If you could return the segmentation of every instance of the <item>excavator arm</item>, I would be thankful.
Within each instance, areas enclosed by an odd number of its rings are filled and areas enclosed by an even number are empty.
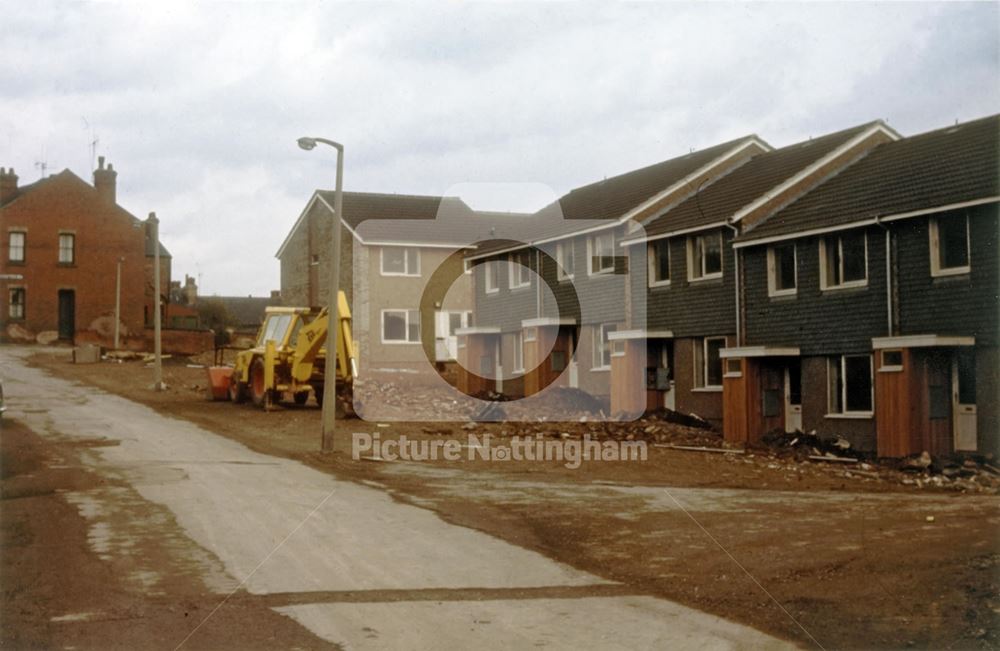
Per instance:
[[[298,334],[292,358],[291,376],[298,382],[306,382],[311,378],[316,359],[324,350],[330,318],[328,308],[324,308],[313,321],[303,326]],[[337,361],[336,366],[337,378],[344,381],[353,380],[357,370],[351,327],[351,313],[344,292],[338,292],[339,313],[339,324],[336,335]]]

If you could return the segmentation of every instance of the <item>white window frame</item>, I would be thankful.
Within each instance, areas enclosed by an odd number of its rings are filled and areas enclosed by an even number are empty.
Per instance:
[[[420,249],[417,247],[386,247],[384,246],[380,248],[380,275],[386,277],[420,277],[421,262]],[[385,252],[390,249],[396,251],[402,250],[404,258],[403,261],[404,272],[400,272],[386,271],[385,264]],[[411,255],[415,260],[415,271],[411,272],[410,269]]]
[[[609,231],[591,236],[587,238],[587,268],[588,276],[595,276],[613,274],[615,267],[615,240],[613,231]],[[606,238],[610,240],[609,255],[611,259],[611,263],[609,267],[601,267],[595,270],[594,266],[597,249],[597,243]]]
[[[76,261],[75,254],[76,246],[75,237],[75,233],[69,232],[60,232],[58,235],[58,263],[61,265],[74,265]],[[63,254],[65,250],[63,244],[63,238],[70,238],[69,257],[68,261],[63,258]]]
[[[840,267],[839,272],[840,278],[844,277],[843,266],[844,259],[843,252],[843,235],[834,235],[820,238],[819,243],[820,285],[822,291],[846,289],[850,288],[867,287],[869,279],[869,261],[867,232],[862,233],[864,245],[864,259],[865,277],[861,280],[848,281],[833,285],[827,275],[827,244],[834,241],[839,250]]]
[[[573,241],[567,242],[558,242],[556,246],[557,280],[562,281],[573,280],[575,272],[575,250]],[[565,264],[567,251],[568,251],[573,262],[571,268],[567,269],[567,265]]]
[[[879,351],[880,357],[880,365],[878,371],[881,372],[901,372],[904,368],[904,363],[902,359],[903,353],[902,349],[898,348],[894,348],[890,349],[882,349]],[[899,353],[901,359],[899,364],[887,364],[885,357],[886,353]]]
[[[929,228],[931,275],[935,277],[966,274],[971,272],[971,247],[969,217],[966,213],[963,217],[965,224],[967,264],[962,266],[945,268],[941,268],[941,256],[938,223],[940,218],[936,217],[929,220]],[[942,217],[944,219],[957,219],[956,215]]]
[[[610,363],[612,348],[606,334],[616,331],[618,325],[614,323],[603,323],[596,326],[592,331],[592,338],[593,350],[591,371],[609,371],[611,367]],[[607,352],[608,362],[604,364],[604,355],[605,351]]]
[[[798,274],[797,243],[791,243],[793,255],[794,279],[792,288],[777,289],[778,277],[777,259],[775,253],[776,248],[788,245],[786,244],[771,245],[767,247],[768,290],[768,297],[793,296],[797,294],[798,280]]]
[[[473,270],[472,260],[468,259],[463,259],[463,273],[467,275],[471,274]]]
[[[524,363],[524,341],[523,332],[514,332],[513,351],[513,372],[522,374],[525,372]]]
[[[689,282],[696,282],[723,278],[725,264],[725,251],[723,234],[721,230],[695,234],[687,237],[687,258],[688,278]],[[715,237],[719,239],[720,261],[720,270],[716,272],[706,273],[705,266],[706,257],[703,252],[704,248],[703,241],[709,237]],[[702,251],[699,257],[701,264],[695,265],[696,255],[700,247]]]
[[[739,378],[743,375],[742,370],[743,358],[737,358],[731,357],[723,359],[723,378]],[[734,363],[736,370],[732,370],[729,366]]]
[[[698,340],[693,341],[694,352],[693,356],[695,385],[692,391],[721,391],[723,387],[721,383],[721,378],[725,377],[726,366],[724,361],[720,356],[721,371],[720,376],[720,384],[709,384],[708,361],[708,345],[710,341],[722,341],[722,349],[726,348],[728,339],[724,336],[712,336],[710,337],[704,337]]]
[[[8,318],[11,320],[21,321],[26,319],[26,296],[27,292],[25,287],[21,286],[13,286],[8,288]],[[20,293],[22,298],[21,302],[19,303],[20,309],[20,315],[16,316],[13,314],[15,304],[13,300],[15,293]]]
[[[827,392],[828,404],[826,418],[872,418],[874,414],[875,395],[874,366],[874,361],[871,354],[846,354],[827,358]],[[846,359],[850,357],[867,357],[869,362],[870,402],[873,410],[863,411],[848,411],[847,405]],[[844,411],[834,411],[833,396],[831,389],[831,370],[835,364],[839,366],[841,380],[840,395],[840,401]]]
[[[26,247],[27,233],[23,230],[13,230],[8,232],[8,262],[18,264],[23,264],[26,260]],[[15,248],[13,241],[14,236],[20,236],[21,241],[19,247],[21,256],[18,258],[13,257],[13,252]]]
[[[500,288],[499,277],[499,260],[488,260],[481,264],[484,266],[484,294],[494,294],[498,293]]]
[[[531,286],[531,278],[532,272],[529,265],[516,261],[520,257],[525,257],[530,264],[530,251],[517,251],[508,255],[508,267],[509,285],[511,290],[526,288]]]
[[[387,345],[419,345],[421,341],[420,315],[418,310],[402,308],[391,308],[389,309],[382,309],[380,313],[380,325],[381,343]],[[385,318],[387,313],[402,313],[404,320],[406,336],[405,340],[392,339],[387,341],[385,333]],[[417,337],[414,341],[410,339],[410,324],[414,314],[416,316],[417,330]]]
[[[662,287],[671,285],[670,264],[670,240],[666,238],[650,241],[647,248],[648,272],[648,287]],[[656,251],[660,245],[665,246],[667,254],[668,276],[665,280],[656,280],[656,271],[658,268]]]

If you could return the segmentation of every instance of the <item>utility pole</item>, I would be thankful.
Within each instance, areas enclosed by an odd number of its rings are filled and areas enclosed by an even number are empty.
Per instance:
[[[156,216],[155,212],[150,212],[148,219],[154,250],[154,375],[154,382],[151,388],[155,391],[164,391],[166,386],[162,378],[161,322],[161,308],[160,301],[161,291],[160,262],[160,250],[158,234],[158,227],[159,221]]]
[[[117,263],[116,286],[115,315],[114,342],[114,349],[118,350],[120,346],[120,309],[121,287],[121,270],[124,257],[119,257]]]

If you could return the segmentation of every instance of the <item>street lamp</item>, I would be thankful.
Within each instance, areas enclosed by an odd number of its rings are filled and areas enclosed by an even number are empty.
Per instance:
[[[336,401],[337,334],[340,328],[339,299],[341,229],[343,169],[344,149],[342,144],[324,138],[302,137],[297,140],[298,146],[307,151],[314,149],[318,143],[329,145],[337,150],[336,186],[335,191],[333,231],[329,270],[329,306],[330,320],[326,341],[326,355],[322,412],[322,432],[321,451],[326,452],[332,451],[334,442]]]

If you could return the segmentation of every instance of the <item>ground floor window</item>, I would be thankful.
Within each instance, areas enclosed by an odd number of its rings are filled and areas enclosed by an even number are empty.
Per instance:
[[[723,375],[723,364],[720,355],[720,351],[727,346],[725,337],[709,337],[694,341],[695,377],[695,388],[721,388]]]
[[[828,394],[829,414],[849,414],[870,415],[873,409],[872,356],[867,354],[861,355],[845,355],[828,358]]]
[[[514,373],[523,373],[525,369],[524,368],[523,341],[523,332],[516,332],[513,337],[513,357]]]
[[[418,310],[383,310],[382,315],[382,343],[420,343],[420,319]]]
[[[8,313],[10,319],[25,319],[25,306],[26,292],[24,288],[11,288],[9,292],[9,309]]]

